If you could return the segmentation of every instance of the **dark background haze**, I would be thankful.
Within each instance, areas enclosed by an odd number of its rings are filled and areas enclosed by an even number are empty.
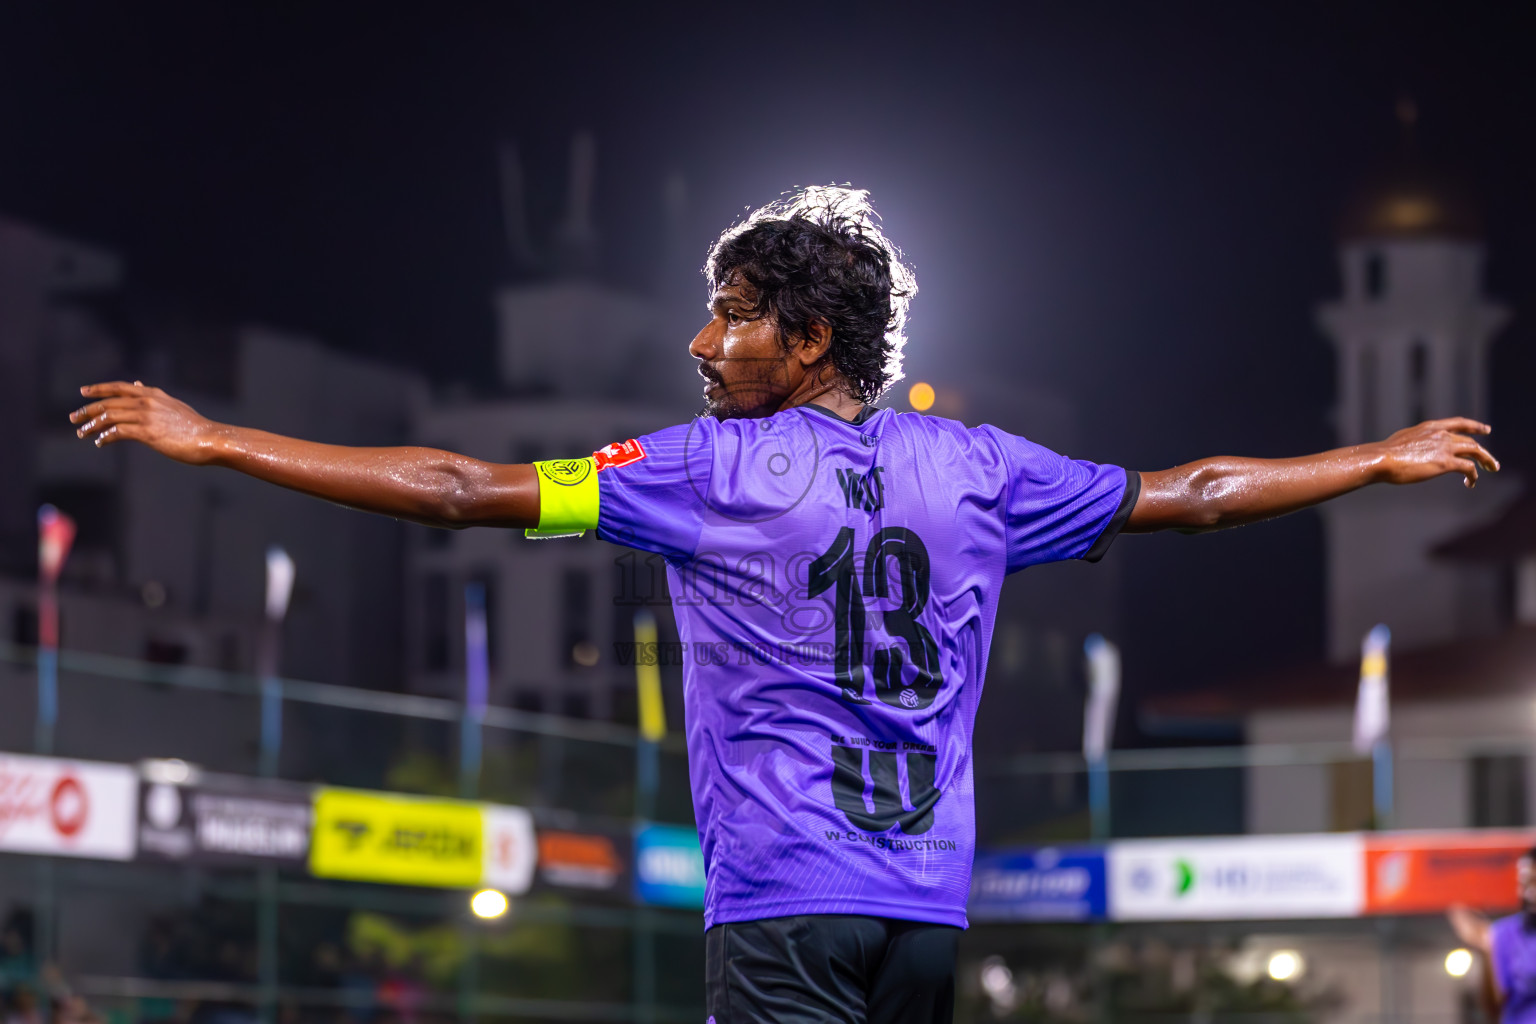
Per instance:
[[[615,13],[585,5],[418,5],[404,15],[382,5],[104,4],[9,5],[0,15],[0,212],[119,251],[134,289],[180,295],[231,317],[277,324],[425,370],[441,382],[492,375],[491,287],[510,276],[497,190],[495,145],[514,139],[528,166],[536,221],[554,220],[571,131],[590,127],[598,138],[597,221],[611,278],[647,286],[661,241],[663,180],[678,172],[688,181],[687,243],[698,253],[737,215],[795,185],[845,181],[867,188],[918,272],[907,376],[954,386],[1005,375],[1066,396],[1079,406],[1083,457],[1151,469],[1210,454],[1292,455],[1331,443],[1332,356],[1312,313],[1337,287],[1333,248],[1342,207],[1370,169],[1398,153],[1397,99],[1415,98],[1422,153],[1460,172],[1489,219],[1490,290],[1517,313],[1494,349],[1494,450],[1519,474],[1536,454],[1536,412],[1525,396],[1534,365],[1526,319],[1536,310],[1536,151],[1531,135],[1533,35],[1512,5],[1152,4],[794,10],[768,3]],[[1322,647],[1322,539],[1316,518],[1309,514],[1215,537],[1126,537],[1111,555],[1124,565],[1127,694],[1175,691],[1241,668],[1319,658]]]

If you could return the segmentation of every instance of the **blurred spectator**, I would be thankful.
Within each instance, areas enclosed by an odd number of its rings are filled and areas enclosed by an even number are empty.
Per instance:
[[[37,993],[30,982],[14,986],[8,994],[5,1018],[5,1024],[43,1024]]]
[[[54,1001],[54,1011],[52,1017],[52,1024],[104,1024],[103,1018],[90,1008],[83,997],[73,994],[66,994]]]
[[[21,983],[34,979],[36,968],[33,953],[34,925],[32,911],[22,907],[16,907],[10,910],[0,931],[0,996]]]

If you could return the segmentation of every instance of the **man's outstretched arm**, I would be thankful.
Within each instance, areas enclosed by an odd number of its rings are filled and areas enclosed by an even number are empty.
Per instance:
[[[1448,474],[1461,474],[1467,487],[1475,486],[1480,470],[1498,471],[1498,461],[1474,438],[1491,432],[1487,425],[1464,417],[1425,422],[1399,431],[1383,441],[1342,448],[1303,457],[1283,459],[1213,457],[1162,471],[1142,473],[1140,495],[1124,529],[1128,533],[1170,529],[1198,532],[1240,525],[1278,516],[1332,499],[1373,483],[1409,484]]]
[[[160,389],[137,383],[111,382],[81,388],[89,402],[69,416],[79,435],[102,447],[124,440],[138,441],[172,459],[189,464],[223,466],[269,482],[342,505],[432,526],[455,528],[478,525],[524,528],[539,525],[539,486],[533,466],[494,464],[427,447],[350,447],[316,443],[211,421]]]

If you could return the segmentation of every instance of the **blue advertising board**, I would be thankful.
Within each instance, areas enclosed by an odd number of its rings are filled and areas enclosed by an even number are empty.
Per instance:
[[[1031,848],[981,853],[976,857],[967,914],[974,922],[1030,920],[1045,921],[1081,921],[1106,919],[1107,911],[1106,855],[1103,847],[1080,846]]]
[[[704,867],[698,835],[694,828],[666,825],[643,825],[635,832],[635,893],[638,900],[647,904],[687,908],[702,909],[704,901]]]

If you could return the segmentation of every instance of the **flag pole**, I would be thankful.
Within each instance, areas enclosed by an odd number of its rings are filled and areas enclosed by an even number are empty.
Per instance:
[[[57,586],[59,577],[76,533],[76,526],[71,518],[50,504],[44,504],[38,510],[39,547],[38,647],[37,654],[38,687],[35,745],[37,753],[46,755],[53,752],[58,711],[58,653],[60,630]]]
[[[259,773],[263,776],[272,777],[278,775],[282,736],[282,690],[280,672],[282,626],[290,603],[295,576],[295,563],[283,548],[272,544],[266,551],[266,579],[265,614],[257,661],[261,700],[260,762]]]
[[[482,731],[488,699],[489,674],[488,629],[485,585],[479,581],[465,584],[465,704],[461,727],[460,760],[460,795],[467,799],[477,795],[482,763]]]
[[[1363,756],[1369,754],[1372,760],[1373,825],[1378,829],[1390,828],[1394,801],[1393,754],[1390,742],[1390,700],[1389,671],[1390,629],[1384,624],[1378,624],[1367,633],[1362,643],[1361,669],[1354,723],[1353,745],[1357,753]]]
[[[1088,692],[1084,716],[1083,753],[1087,766],[1089,793],[1091,836],[1097,840],[1109,839],[1111,831],[1111,795],[1107,756],[1112,744],[1120,685],[1121,662],[1118,647],[1096,633],[1086,638],[1084,645],[1088,674]]]

